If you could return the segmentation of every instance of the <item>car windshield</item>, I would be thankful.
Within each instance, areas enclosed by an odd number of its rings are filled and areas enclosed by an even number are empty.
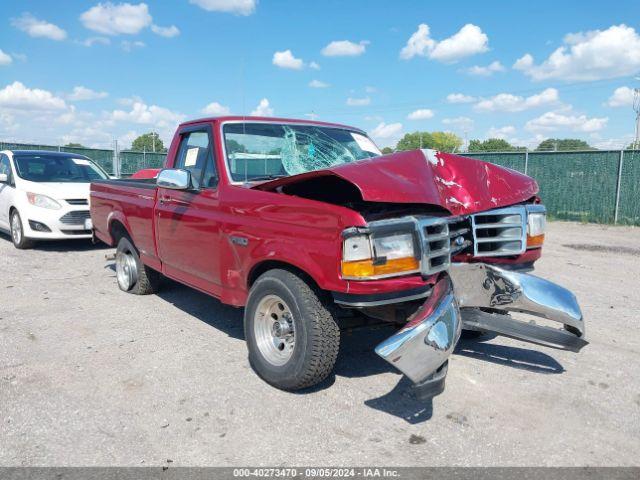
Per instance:
[[[54,182],[77,183],[85,183],[102,179],[107,179],[108,176],[101,168],[91,161],[85,158],[79,158],[71,156],[50,155],[44,154],[21,154],[13,156],[18,176],[25,180],[35,182]]]
[[[344,128],[309,125],[266,123],[231,123],[224,125],[223,129],[228,168],[233,181],[255,181],[294,175],[356,161],[381,155],[380,151],[370,139],[362,133]]]

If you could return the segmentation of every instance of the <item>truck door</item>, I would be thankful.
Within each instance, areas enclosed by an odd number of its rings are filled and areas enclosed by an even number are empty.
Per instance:
[[[187,170],[191,172],[193,186],[191,190],[181,191],[158,187],[156,213],[156,225],[158,252],[163,265],[163,272],[169,276],[214,294],[218,294],[220,287],[220,264],[219,253],[220,231],[220,216],[218,194],[218,176],[214,157],[215,153],[212,131],[209,124],[184,127],[179,133],[180,141],[173,167]]]

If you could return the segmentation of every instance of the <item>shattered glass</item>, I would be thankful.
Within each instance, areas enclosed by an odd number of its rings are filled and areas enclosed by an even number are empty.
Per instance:
[[[284,169],[289,175],[293,175],[326,168],[337,165],[357,161],[356,157],[342,144],[327,135],[321,129],[314,129],[306,131],[297,131],[286,125],[282,127],[285,132],[283,144],[281,150],[281,159]]]

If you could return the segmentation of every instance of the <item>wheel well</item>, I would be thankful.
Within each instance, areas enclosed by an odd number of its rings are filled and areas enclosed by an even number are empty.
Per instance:
[[[119,240],[123,237],[131,238],[125,226],[118,220],[113,220],[110,225],[109,230],[114,245],[117,246]]]
[[[269,261],[264,261],[254,266],[248,275],[247,286],[250,289],[254,282],[264,273],[273,269],[280,269],[288,271],[297,275],[311,286],[319,290],[320,288],[312,277],[302,269],[288,263],[282,261],[268,260]]]
[[[11,206],[9,210],[9,217],[10,219],[14,211],[17,211],[17,208],[13,206]]]

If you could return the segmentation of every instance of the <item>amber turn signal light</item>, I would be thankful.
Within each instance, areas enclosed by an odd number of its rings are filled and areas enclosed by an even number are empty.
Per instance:
[[[342,276],[350,278],[368,278],[394,274],[413,272],[419,270],[419,261],[411,256],[410,258],[401,258],[388,260],[383,264],[376,265],[374,260],[370,259],[358,261],[342,262]]]

